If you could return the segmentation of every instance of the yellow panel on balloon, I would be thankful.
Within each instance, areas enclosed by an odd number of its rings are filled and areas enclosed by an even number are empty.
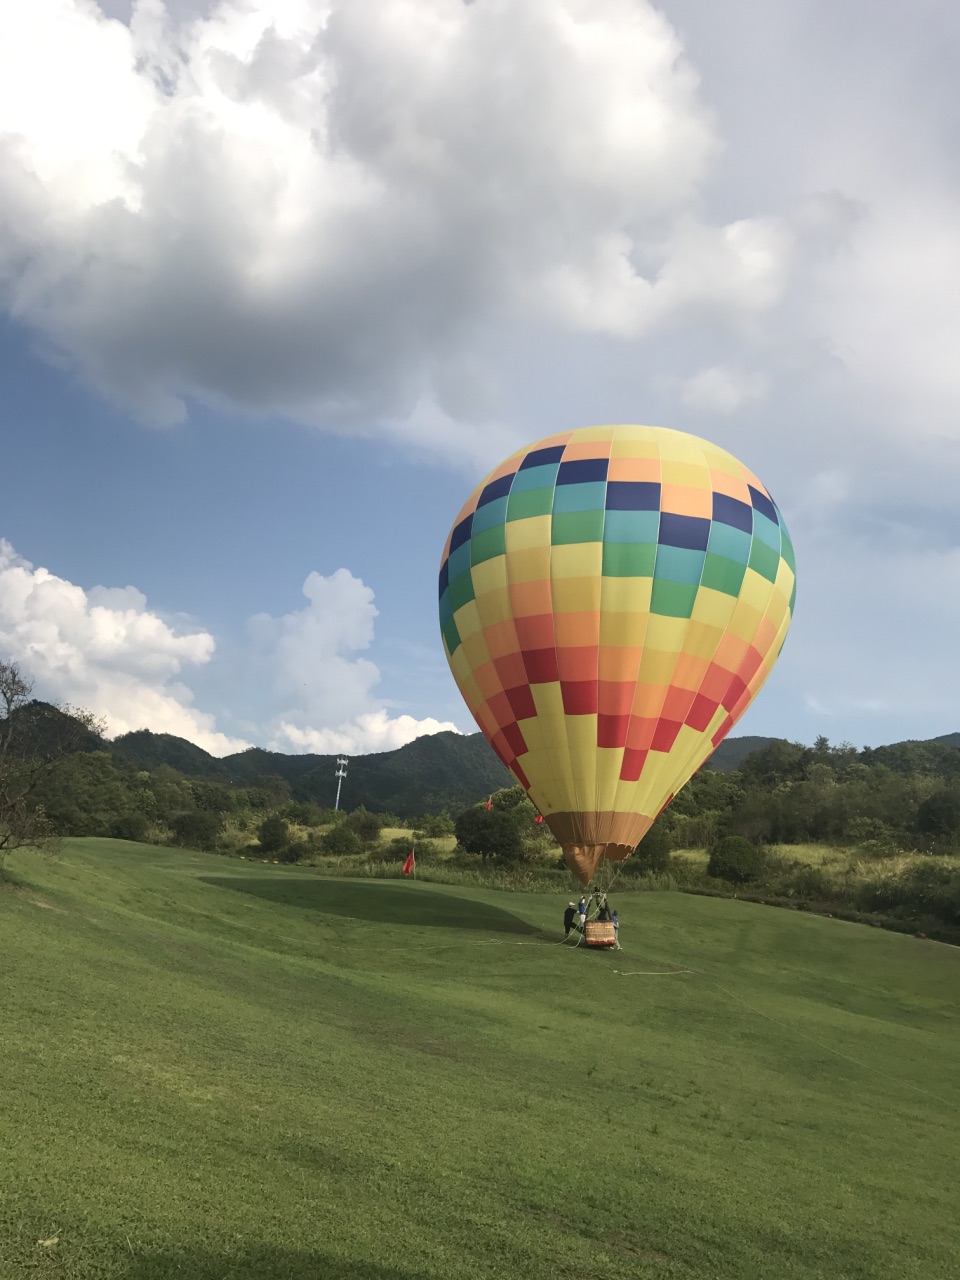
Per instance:
[[[607,577],[602,578],[602,596],[603,608],[616,612],[630,612],[648,614],[650,609],[653,581],[652,577]]]
[[[601,543],[587,543],[560,545],[552,547],[550,574],[553,581],[563,578],[576,578],[587,577],[593,574],[598,574],[601,561]]]
[[[505,527],[505,543],[507,554],[535,547],[549,548],[551,540],[551,515],[544,515],[506,521]]]

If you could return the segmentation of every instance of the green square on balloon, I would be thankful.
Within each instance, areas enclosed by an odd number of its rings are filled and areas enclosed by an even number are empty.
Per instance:
[[[452,616],[442,624],[441,630],[443,638],[446,644],[447,650],[451,656],[460,645],[461,640],[457,626]]]
[[[478,533],[474,533],[471,539],[471,564],[476,565],[505,553],[505,526],[501,524]]]
[[[653,577],[657,553],[657,543],[616,543],[603,542],[602,574],[609,577]]]
[[[509,497],[507,509],[507,520],[511,521],[550,514],[552,510],[554,489],[550,487],[527,490],[516,492],[512,491]]]
[[[751,550],[749,567],[773,584],[776,580],[781,557],[779,553],[755,538]]]
[[[466,603],[476,598],[471,574],[467,572],[460,575],[450,583],[449,588],[451,609],[453,614]]]
[[[708,552],[705,559],[701,582],[702,586],[717,590],[734,597],[738,596],[741,590],[746,569],[745,565],[725,557]]]
[[[698,590],[698,584],[672,582],[654,578],[651,603],[651,613],[669,617],[687,618],[691,617]]]
[[[551,523],[551,545],[563,545],[596,542],[602,542],[604,513],[602,510],[555,513]]]

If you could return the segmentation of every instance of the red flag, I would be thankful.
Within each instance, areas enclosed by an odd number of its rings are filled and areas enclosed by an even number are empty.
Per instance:
[[[415,854],[413,848],[404,863],[402,869],[404,875],[409,876],[415,869]]]
[[[535,824],[543,824],[544,819],[542,814],[538,814],[535,819]]]
[[[488,798],[486,805],[486,810],[489,811],[492,809],[492,796]]]

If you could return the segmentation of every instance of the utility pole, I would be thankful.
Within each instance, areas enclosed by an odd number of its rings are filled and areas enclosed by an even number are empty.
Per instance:
[[[347,770],[348,758],[344,756],[340,756],[337,760],[337,772],[334,774],[338,781],[335,804],[335,811],[339,811],[339,806],[342,782],[347,775]]]

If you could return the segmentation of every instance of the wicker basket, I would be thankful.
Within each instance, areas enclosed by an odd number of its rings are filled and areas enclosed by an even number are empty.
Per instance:
[[[611,921],[595,921],[586,922],[584,929],[584,940],[587,946],[598,947],[615,947],[617,942],[616,929]]]

